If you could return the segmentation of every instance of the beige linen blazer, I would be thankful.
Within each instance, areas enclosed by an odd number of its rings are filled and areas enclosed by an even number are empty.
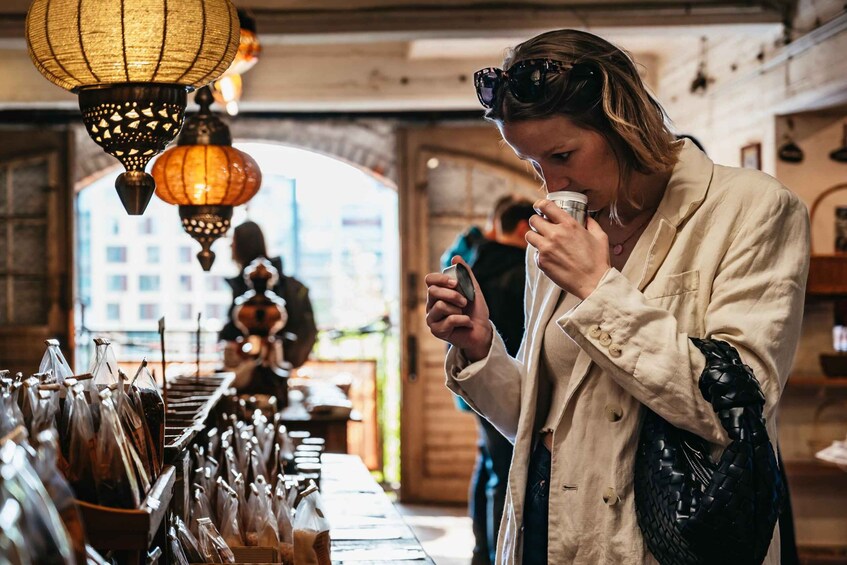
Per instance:
[[[633,473],[642,404],[675,425],[708,439],[717,455],[728,441],[713,410],[697,389],[705,359],[688,337],[709,337],[729,341],[753,370],[765,393],[767,426],[772,442],[777,439],[777,405],[792,365],[800,331],[809,258],[809,221],[806,206],[779,182],[761,172],[715,165],[689,141],[685,141],[660,206],[636,245],[622,272],[610,268],[592,294],[555,322],[581,349],[567,387],[561,419],[554,433],[549,505],[548,558],[549,564],[627,564],[656,563],[644,544],[636,519],[633,496]],[[453,347],[446,358],[447,386],[515,443],[505,510],[498,541],[498,564],[520,564],[522,552],[522,512],[532,438],[540,423],[536,414],[541,342],[561,290],[536,267],[534,248],[527,253],[527,284],[525,294],[526,334],[517,358],[511,358],[496,333],[487,358],[471,364]],[[779,534],[776,530],[765,564],[779,564]]]

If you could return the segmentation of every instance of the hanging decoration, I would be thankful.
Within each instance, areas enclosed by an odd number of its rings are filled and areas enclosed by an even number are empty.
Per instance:
[[[845,123],[843,129],[842,145],[837,149],[831,152],[829,155],[832,160],[843,163],[847,163],[847,123]]]
[[[708,41],[707,36],[701,36],[701,48],[700,59],[695,77],[692,81],[690,87],[690,92],[693,94],[705,94],[708,87],[715,79],[708,75],[706,68],[707,61]]]
[[[796,163],[801,163],[804,159],[804,151],[794,142],[792,134],[794,129],[793,120],[789,118],[787,121],[788,132],[784,136],[784,142],[778,149],[778,155],[779,159],[785,162]]]
[[[126,170],[116,181],[117,192],[130,215],[142,215],[155,189],[154,179],[144,171],[146,164],[175,138],[182,124],[188,91],[209,83],[225,71],[236,56],[240,33],[237,12],[229,0],[162,1],[152,0],[33,0],[27,13],[26,36],[30,56],[38,71],[56,85],[78,94],[84,124],[90,137],[108,153],[120,161]]]
[[[210,107],[214,100],[209,87],[203,87],[196,93],[195,100],[200,106],[199,112],[188,119],[175,147],[168,149],[154,163],[152,174],[156,180],[156,195],[167,203],[178,205],[184,230],[202,245],[197,257],[204,270],[209,271],[216,257],[210,246],[219,238],[225,235],[229,228],[234,207],[246,203],[256,194],[261,184],[261,172],[257,163],[247,154],[233,147],[230,131],[226,124],[210,111]]]
[[[238,51],[235,58],[230,66],[219,79],[212,83],[212,92],[216,102],[223,106],[227,113],[232,116],[237,115],[243,88],[242,75],[251,69],[258,61],[262,49],[257,35],[255,18],[246,10],[239,9],[238,14],[241,32]]]

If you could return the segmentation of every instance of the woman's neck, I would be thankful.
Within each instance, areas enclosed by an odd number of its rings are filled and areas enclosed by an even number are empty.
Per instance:
[[[671,171],[648,174],[634,173],[629,181],[631,194],[638,195],[642,205],[638,208],[622,200],[617,203],[617,215],[624,226],[647,216],[652,216],[658,208],[664,195],[671,176]],[[610,210],[606,210],[607,215]]]

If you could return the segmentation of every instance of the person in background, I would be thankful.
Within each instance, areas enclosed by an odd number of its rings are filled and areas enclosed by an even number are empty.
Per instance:
[[[765,400],[764,416],[770,441],[776,443],[778,406],[800,337],[809,261],[809,216],[804,202],[775,179],[759,171],[716,165],[689,140],[678,141],[670,131],[664,111],[646,88],[632,59],[622,50],[592,33],[566,29],[544,33],[517,46],[507,57],[502,69],[484,68],[474,75],[478,98],[507,144],[539,173],[548,192],[569,191],[584,194],[590,214],[584,226],[548,199],[537,200],[527,236],[526,334],[516,357],[509,353],[486,303],[495,299],[478,288],[472,303],[457,291],[456,282],[440,272],[427,274],[426,321],[433,335],[451,344],[445,363],[446,383],[514,444],[507,499],[498,540],[497,563],[511,565],[624,563],[631,565],[656,563],[636,518],[634,479],[641,420],[648,409],[670,424],[705,439],[713,453],[721,451],[730,441],[714,410],[698,388],[701,375],[710,363],[690,337],[725,341],[753,371]],[[780,563],[779,531],[775,529],[764,564]]]
[[[284,274],[281,257],[270,258],[267,253],[264,236],[259,225],[251,221],[247,221],[234,228],[232,240],[232,257],[240,270],[239,276],[226,279],[233,292],[233,300],[243,294],[249,289],[243,275],[246,267],[256,258],[267,258],[278,272],[279,278],[272,290],[285,301],[285,306],[288,316],[288,321],[278,336],[282,339],[284,359],[294,368],[300,367],[308,359],[317,337],[317,329],[307,287],[295,278]],[[234,307],[234,301],[228,312],[228,321],[219,333],[219,340],[234,341],[243,336],[242,332],[236,327],[232,318]]]
[[[516,355],[524,334],[524,318],[523,303],[526,273],[525,259],[527,243],[525,238],[529,229],[529,219],[536,214],[529,200],[511,200],[504,206],[495,207],[492,238],[479,245],[476,260],[470,265],[483,294],[487,297],[491,321],[499,329],[509,355]],[[480,447],[474,475],[471,484],[471,512],[475,542],[472,565],[494,563],[496,542],[504,507],[513,445],[483,417],[477,414],[480,437]]]
[[[514,199],[514,195],[508,194],[497,199],[489,214],[484,231],[474,224],[457,236],[451,245],[441,256],[441,268],[450,267],[452,256],[460,255],[468,264],[472,264],[476,258],[478,249],[481,244],[488,240],[495,239],[495,219],[499,217],[498,213]]]

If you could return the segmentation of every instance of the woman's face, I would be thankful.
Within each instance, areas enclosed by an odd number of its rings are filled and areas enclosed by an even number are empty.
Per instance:
[[[587,195],[589,210],[598,210],[608,207],[615,197],[619,181],[619,166],[609,143],[597,132],[575,126],[566,116],[557,115],[552,117],[503,123],[500,127],[502,136],[519,158],[530,162],[544,181],[547,192],[566,191],[578,192]]]

